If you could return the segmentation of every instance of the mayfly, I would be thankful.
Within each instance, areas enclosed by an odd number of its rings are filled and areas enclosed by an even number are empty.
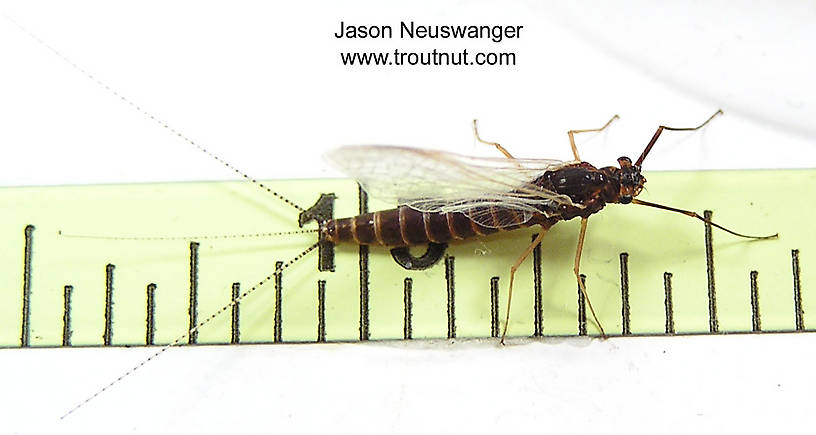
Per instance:
[[[757,237],[740,234],[713,223],[695,213],[636,199],[646,180],[641,174],[641,165],[663,130],[690,131],[704,127],[718,112],[699,126],[690,128],[659,127],[636,162],[626,157],[618,158],[619,167],[596,167],[580,159],[574,139],[574,134],[603,131],[617,116],[600,128],[567,132],[575,160],[567,162],[552,160],[515,158],[499,144],[485,141],[480,138],[474,121],[474,132],[480,142],[493,146],[503,154],[504,158],[480,158],[412,148],[375,146],[342,147],[328,157],[360,183],[372,196],[391,200],[401,205],[394,209],[339,219],[324,217],[318,219],[318,229],[268,234],[282,235],[303,232],[318,233],[320,241],[310,246],[227,304],[203,320],[191,325],[189,330],[67,411],[63,419],[171,347],[182,344],[184,339],[267,283],[284,269],[296,263],[323,242],[334,243],[352,243],[400,248],[476,238],[494,233],[538,225],[541,231],[510,269],[507,312],[502,337],[506,335],[515,272],[536,246],[542,243],[547,230],[559,221],[580,218],[581,226],[573,269],[581,292],[587,296],[580,275],[580,262],[588,218],[609,203],[638,204],[686,214],[740,237],[763,239],[776,236]],[[74,68],[147,117],[239,175],[259,186],[279,200],[301,212],[301,218],[308,211],[238,169],[157,118],[108,86],[19,25],[13,23]],[[590,303],[590,310],[603,335],[603,330]]]
[[[598,168],[580,159],[574,138],[575,134],[604,131],[618,116],[614,116],[601,128],[568,131],[568,135],[574,159],[567,162],[544,159],[517,159],[498,143],[485,141],[480,138],[475,119],[472,126],[478,142],[493,146],[503,154],[504,158],[484,158],[406,147],[370,146],[347,146],[330,153],[327,157],[356,181],[372,196],[401,204],[397,208],[341,219],[331,219],[320,223],[320,237],[335,243],[351,242],[359,244],[404,247],[462,240],[538,225],[541,231],[510,268],[506,315],[502,335],[502,343],[507,333],[515,272],[543,240],[548,229],[558,222],[577,218],[581,219],[573,270],[579,288],[587,302],[601,335],[605,333],[591,303],[580,275],[580,262],[589,217],[611,203],[642,205],[680,213],[703,221],[736,236],[754,239],[770,239],[778,236],[751,236],[738,233],[710,221],[697,213],[636,199],[646,181],[640,167],[663,131],[694,131],[703,127],[723,111],[718,110],[701,125],[683,128],[660,126],[636,161],[624,156],[617,159],[618,165]]]

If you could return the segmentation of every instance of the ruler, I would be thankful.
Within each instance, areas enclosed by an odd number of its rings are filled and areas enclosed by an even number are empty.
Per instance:
[[[316,233],[254,238],[209,238],[205,236],[297,230],[298,212],[247,182],[196,182],[190,183],[0,188],[4,211],[0,233],[0,345],[5,347],[136,346],[168,344],[275,272],[277,262],[288,262],[316,241]],[[807,262],[815,240],[799,198],[816,188],[816,170],[652,172],[643,199],[683,208],[711,211],[714,221],[744,233],[764,235],[780,232],[779,240],[745,241],[680,215],[633,205],[611,205],[590,219],[582,266],[590,298],[608,335],[636,335],[806,331],[814,320],[805,316],[816,303],[806,288],[814,279]],[[342,245],[335,248],[334,271],[318,271],[316,249],[265,283],[233,307],[225,310],[183,342],[190,344],[224,344],[493,337],[500,333],[499,319],[504,318],[509,267],[531,241],[535,228],[449,245],[443,261],[424,271],[407,271],[395,263],[387,248]],[[577,242],[577,221],[557,224],[517,274],[508,335],[516,337],[598,335],[598,328],[588,319],[571,270]],[[365,206],[372,210],[391,206],[366,199],[352,180],[281,180],[265,182],[275,191],[308,208],[323,192],[336,194],[335,216],[351,216]],[[186,240],[119,240],[75,238],[68,234],[129,237],[191,236]]]

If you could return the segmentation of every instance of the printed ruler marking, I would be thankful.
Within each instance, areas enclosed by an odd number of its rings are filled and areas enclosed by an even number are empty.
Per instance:
[[[331,219],[334,215],[334,203],[337,196],[333,193],[321,193],[319,199],[309,208],[305,211],[301,212],[298,217],[298,225],[301,229],[309,222],[314,221],[319,222]],[[333,244],[326,240],[319,240],[318,251],[318,271],[335,271],[335,264],[334,260],[335,254],[335,248]]]
[[[709,325],[709,332],[714,333],[719,332],[719,324],[717,316],[717,310],[715,284],[713,252],[712,229],[711,223],[705,222],[705,248],[708,290]],[[704,216],[708,221],[712,220],[713,211],[708,210],[704,210]]]
[[[318,305],[317,309],[318,315],[317,342],[326,342],[326,328],[325,305],[325,296],[326,280],[318,280]]]
[[[145,342],[146,346],[151,346],[155,344],[155,291],[158,286],[154,283],[147,284],[146,293],[146,319]]]
[[[239,298],[240,294],[240,283],[236,282],[232,284],[231,300],[233,303],[231,317],[231,333],[230,344],[236,344],[240,343],[240,302]]]
[[[274,283],[275,301],[274,317],[273,336],[273,340],[276,344],[282,342],[282,296],[283,272],[282,270],[284,263],[283,261],[277,261],[275,264]]]
[[[669,272],[664,272],[663,278],[665,299],[664,298],[665,316],[665,334],[675,334],[674,313],[672,295],[672,274]]]
[[[403,284],[403,338],[407,340],[412,338],[412,327],[413,305],[412,296],[413,280],[409,277],[405,277]]]
[[[363,341],[368,340],[370,336],[369,329],[369,287],[370,281],[369,258],[369,246],[361,245],[358,250],[359,254],[359,284],[360,288],[359,313],[359,340]],[[358,192],[359,214],[368,213],[368,195],[358,183]]]
[[[73,288],[71,285],[64,285],[63,302],[63,323],[62,346],[71,346],[71,303]]]
[[[802,303],[800,273],[799,252],[798,248],[791,251],[792,263],[793,285],[794,304],[795,312],[795,323],[797,331],[802,331],[805,329],[804,320],[804,313]]]
[[[620,266],[621,298],[622,335],[631,335],[630,324],[630,315],[629,292],[628,252],[619,254]]]
[[[490,304],[491,312],[490,310],[491,326],[491,337],[495,338],[499,338],[499,330],[500,326],[499,321],[499,277],[492,277],[490,280]]]
[[[586,302],[584,294],[581,290],[581,286],[582,285],[578,284],[578,311],[577,315],[578,319],[578,336],[586,336],[587,334]],[[585,290],[586,288],[586,277],[584,274],[580,274],[580,279],[584,285]]]
[[[198,341],[198,330],[195,328],[198,323],[198,278],[199,256],[199,243],[195,242],[190,242],[189,247],[189,303],[188,308],[189,328],[192,332],[188,335],[188,344],[196,344]]]
[[[33,232],[35,228],[33,225],[27,225],[24,229],[24,247],[22,299],[22,312],[20,347],[28,347],[30,343],[30,322],[31,308],[30,304],[31,296],[31,285],[33,242]]]
[[[761,332],[761,325],[759,301],[759,293],[757,280],[758,280],[758,271],[751,271],[749,275],[752,318],[752,332]]]
[[[445,255],[445,276],[447,292],[447,338],[450,339],[456,338],[455,304],[455,276],[454,257]]]
[[[104,323],[103,342],[104,346],[109,346],[112,344],[113,328],[113,298],[114,276],[115,265],[111,264],[107,264],[105,270],[105,300]]]
[[[540,243],[533,249],[533,265],[534,287],[534,330],[533,337],[543,337],[543,301],[542,278],[542,258],[541,245]],[[531,242],[535,240],[538,235],[531,235]],[[491,279],[491,286],[493,285],[492,278]],[[491,335],[495,337],[497,335]]]
[[[359,265],[359,340],[363,341],[368,340],[370,336],[369,329],[369,246],[362,245],[358,247]]]

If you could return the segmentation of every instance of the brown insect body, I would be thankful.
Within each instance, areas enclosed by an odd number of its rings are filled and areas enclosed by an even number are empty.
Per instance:
[[[546,230],[559,221],[588,216],[599,211],[608,203],[629,203],[641,190],[645,180],[640,173],[640,168],[632,165],[630,158],[622,157],[618,160],[621,168],[611,167],[597,168],[586,162],[571,163],[557,169],[545,172],[530,183],[545,190],[569,197],[575,205],[558,204],[554,203],[541,207],[529,220],[525,220],[521,211],[499,205],[484,206],[495,224],[486,226],[476,222],[463,213],[457,212],[440,213],[419,211],[405,205],[392,209],[362,214],[354,217],[327,220],[320,228],[323,238],[334,243],[350,243],[396,247],[412,246],[461,240],[538,225]]]
[[[395,261],[406,269],[421,270],[431,266],[441,258],[446,242],[538,225],[542,229],[509,270],[508,303],[502,340],[507,331],[515,272],[542,241],[547,230],[559,221],[581,217],[581,223],[573,269],[576,281],[601,334],[605,335],[587,294],[580,270],[581,257],[589,216],[603,209],[607,203],[636,204],[683,214],[739,237],[754,239],[770,239],[778,236],[753,236],[741,234],[717,224],[695,212],[635,199],[641,192],[646,181],[641,172],[641,165],[663,131],[696,131],[723,112],[718,110],[701,125],[683,128],[660,126],[635,162],[626,156],[618,159],[619,167],[596,167],[580,159],[574,139],[574,134],[603,131],[616,118],[616,114],[601,128],[567,131],[575,161],[567,163],[544,159],[517,159],[499,144],[482,140],[474,124],[476,139],[481,143],[493,146],[504,155],[504,159],[480,158],[413,148],[376,146],[342,147],[327,156],[373,196],[403,204],[397,208],[343,219],[330,219],[320,223],[321,240],[334,243],[351,242],[359,244],[388,246]],[[422,257],[413,257],[407,250],[408,246],[428,244],[428,249]]]

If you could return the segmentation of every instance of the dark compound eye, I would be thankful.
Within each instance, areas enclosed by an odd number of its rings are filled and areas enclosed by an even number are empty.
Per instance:
[[[632,199],[632,196],[628,195],[624,195],[620,197],[620,203],[623,204],[627,204],[631,203]]]

